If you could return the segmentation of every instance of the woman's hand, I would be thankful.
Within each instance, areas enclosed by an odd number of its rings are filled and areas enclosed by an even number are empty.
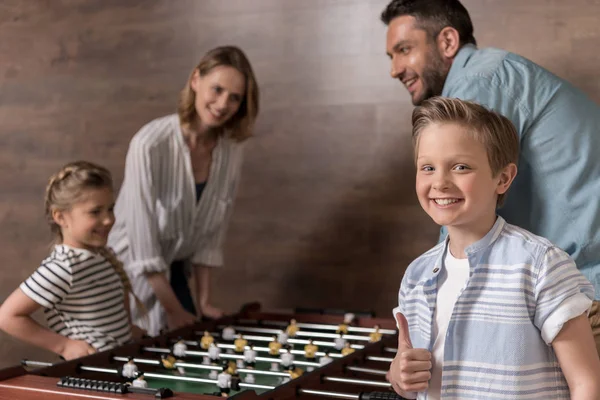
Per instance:
[[[203,304],[200,309],[201,315],[207,318],[212,319],[217,319],[223,317],[224,313],[221,309],[215,307],[209,304]]]
[[[193,323],[197,322],[197,318],[194,314],[190,313],[182,308],[175,312],[167,313],[167,322],[169,330],[174,330],[180,328],[184,326],[193,324]]]

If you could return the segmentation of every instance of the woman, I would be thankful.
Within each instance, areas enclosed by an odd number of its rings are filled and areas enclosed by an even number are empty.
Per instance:
[[[132,309],[132,320],[154,337],[164,328],[174,329],[194,322],[201,315],[211,318],[221,317],[222,311],[210,305],[209,298],[210,269],[223,265],[222,247],[239,180],[245,140],[250,137],[258,111],[259,94],[255,77],[249,61],[240,49],[228,46],[216,48],[208,52],[193,71],[180,95],[178,113],[153,120],[141,128],[131,141],[127,155],[124,180],[115,207],[116,223],[109,237],[109,244],[124,263],[135,292],[147,310]],[[192,298],[188,284],[190,274],[196,285],[196,302]]]

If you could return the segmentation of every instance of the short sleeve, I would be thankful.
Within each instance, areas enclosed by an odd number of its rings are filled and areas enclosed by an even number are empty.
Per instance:
[[[541,257],[537,273],[534,290],[536,303],[534,323],[541,332],[544,340],[547,344],[551,344],[566,322],[586,312],[591,306],[594,296],[594,287],[578,270],[573,260],[563,251],[555,247],[549,247]]]
[[[33,274],[20,285],[20,289],[30,298],[43,307],[51,309],[57,304],[63,301],[69,292],[72,282],[72,274],[69,267],[62,266],[54,261],[47,261],[42,264]]]

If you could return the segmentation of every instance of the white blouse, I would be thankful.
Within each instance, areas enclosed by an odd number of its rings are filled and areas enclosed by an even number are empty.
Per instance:
[[[200,200],[196,203],[196,191],[189,150],[184,140],[177,113],[151,121],[141,128],[131,140],[126,159],[124,180],[116,202],[115,211],[116,222],[109,236],[109,244],[124,264],[131,281],[133,290],[148,310],[148,318],[141,318],[136,309],[132,309],[133,322],[155,336],[167,324],[164,312],[144,274],[150,272],[166,272],[169,279],[170,265],[174,260],[186,260],[192,263],[220,267],[223,263],[223,244],[240,176],[244,144],[227,138],[220,138],[214,150],[209,176]],[[130,304],[135,308],[135,301]]]

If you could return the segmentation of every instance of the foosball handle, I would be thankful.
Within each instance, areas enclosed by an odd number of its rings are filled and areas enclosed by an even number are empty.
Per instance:
[[[388,392],[361,392],[359,396],[359,400],[407,400],[402,397],[394,392],[390,391]]]

